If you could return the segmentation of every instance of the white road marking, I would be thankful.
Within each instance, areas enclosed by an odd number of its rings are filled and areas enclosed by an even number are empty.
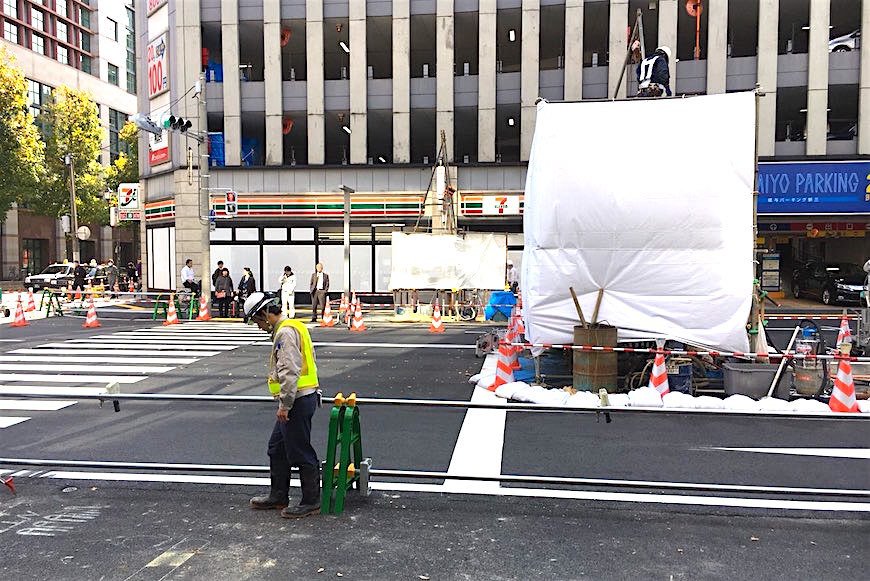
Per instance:
[[[200,345],[178,344],[169,344],[165,341],[155,341],[146,343],[118,338],[114,340],[108,341],[72,340],[68,343],[52,343],[41,345],[39,347],[56,347],[69,348],[80,347],[83,349],[91,348],[100,349],[105,349],[116,345],[119,349],[135,347],[140,344],[150,350],[170,350],[193,351],[200,350],[204,348],[209,350],[226,351],[235,349],[239,346],[233,345]]]
[[[9,399],[0,399],[0,410],[33,411],[57,411],[76,404],[76,401],[64,400],[31,400]]]
[[[501,475],[504,438],[507,410],[468,409],[460,430],[447,473],[492,477]],[[500,488],[500,482],[482,481],[478,482],[449,480],[444,483],[444,491],[474,490],[481,493],[489,493]],[[503,401],[492,392],[474,387],[471,401],[477,403],[498,403]],[[490,354],[485,358],[481,373],[486,373],[490,368],[494,369],[497,363],[497,354]]]
[[[112,382],[130,384],[139,382],[147,378],[147,376],[107,375],[64,375],[42,374],[32,374],[0,373],[0,381],[25,382],[34,382],[38,383],[42,382],[57,383],[91,383],[106,384]]]
[[[170,336],[165,336],[151,335],[147,336],[134,334],[128,335],[105,335],[90,337],[86,339],[74,339],[69,341],[74,343],[91,342],[112,342],[125,341],[134,342],[137,344],[145,344],[158,343],[162,344],[176,342],[184,344],[188,344],[193,343],[188,339],[184,338],[180,338],[174,335]],[[241,339],[223,338],[219,336],[212,336],[208,338],[200,338],[196,339],[196,344],[210,346],[213,345],[240,345],[249,343],[253,340],[245,339]]]
[[[177,365],[194,363],[200,359],[194,358],[175,358],[169,357],[153,358],[129,356],[125,357],[92,356],[90,352],[80,352],[74,356],[65,356],[54,351],[44,351],[41,353],[52,353],[52,355],[0,355],[0,362],[38,362],[61,363],[103,363],[136,364],[173,364]],[[84,353],[88,355],[78,355]]]
[[[22,339],[0,339],[0,342],[21,342],[24,340]]]
[[[489,496],[587,500],[609,502],[622,502],[649,504],[773,509],[778,510],[797,510],[827,512],[845,512],[870,513],[870,503],[856,502],[821,501],[754,498],[745,497],[603,492],[595,491],[546,489],[540,488],[499,488],[485,494]],[[208,475],[132,473],[78,471],[51,471],[39,476],[45,478],[67,480],[102,481],[192,483],[228,485],[269,486],[269,477],[213,476]],[[400,492],[416,492],[442,494],[446,493],[480,495],[472,486],[454,490],[446,490],[444,485],[396,482],[371,482],[373,490]],[[298,485],[294,479],[290,486]]]
[[[7,354],[30,354],[37,355],[49,353],[63,355],[87,355],[126,356],[136,357],[143,356],[188,357],[196,358],[207,357],[218,355],[222,351],[182,351],[156,350],[146,349],[142,350],[120,349],[95,349],[78,345],[66,345],[74,348],[42,348],[20,349],[7,352]]]
[[[68,372],[88,372],[111,373],[164,373],[176,368],[172,366],[149,366],[127,365],[81,365],[59,364],[50,365],[40,364],[16,363],[0,363],[0,371],[14,371],[18,370],[25,371]]]
[[[21,393],[28,393],[36,395],[45,395],[57,397],[66,397],[80,395],[97,395],[105,393],[105,387],[76,387],[56,386],[18,385],[0,385],[0,395],[16,394]]]
[[[314,347],[327,347],[382,348],[411,348],[434,349],[475,349],[476,345],[456,344],[436,344],[414,343],[362,343],[340,342],[313,342]],[[267,344],[271,346],[271,342],[263,342]]]
[[[870,448],[743,448],[716,447],[707,449],[726,451],[773,454],[836,458],[857,459],[870,459]]]
[[[0,429],[7,428],[18,424],[26,421],[30,419],[30,417],[18,417],[0,416]]]

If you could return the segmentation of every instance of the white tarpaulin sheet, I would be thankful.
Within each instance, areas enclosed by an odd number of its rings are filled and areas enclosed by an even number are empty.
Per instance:
[[[720,349],[749,350],[745,327],[750,310],[753,278],[752,196],[754,167],[755,96],[751,92],[675,99],[539,104],[527,177],[524,222],[525,243],[522,270],[527,335],[533,343],[571,343],[578,318],[568,288],[574,286],[587,320],[591,317],[599,288],[605,289],[598,320],[618,327],[620,339],[665,337]]]
[[[506,239],[504,234],[480,233],[468,233],[463,236],[427,234],[408,234],[400,232],[392,232],[392,262],[389,289],[479,289],[484,290],[503,289],[505,285]]]

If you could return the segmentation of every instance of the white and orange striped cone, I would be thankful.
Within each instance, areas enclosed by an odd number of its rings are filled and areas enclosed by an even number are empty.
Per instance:
[[[169,303],[167,311],[167,319],[163,322],[163,326],[175,325],[180,324],[177,313],[175,305],[175,296],[173,292],[170,296]]]
[[[670,392],[669,387],[667,369],[665,361],[665,357],[663,353],[657,353],[655,357],[648,386],[654,389],[662,396],[663,396]],[[663,349],[663,345],[659,345],[659,349]]]
[[[357,301],[355,292],[351,301],[348,306],[345,316],[345,324],[349,326],[351,325],[352,320],[359,305]]]
[[[29,324],[26,319],[24,313],[24,309],[22,301],[20,295],[19,296],[17,302],[14,320],[9,326],[12,327],[21,327],[28,326]]]
[[[201,293],[200,300],[199,311],[197,316],[196,321],[208,321],[212,318],[209,310],[208,301],[205,295]]]
[[[837,375],[834,380],[834,385],[829,402],[829,406],[832,411],[839,412],[860,412],[857,404],[854,380],[852,373],[851,364],[848,359],[841,359],[839,363]],[[846,343],[841,346],[841,353],[847,357],[851,350],[851,345]]]
[[[28,288],[28,300],[26,310],[26,312],[31,312],[36,311],[36,307],[32,288]]]
[[[85,322],[82,326],[84,328],[97,328],[101,327],[101,325],[97,318],[97,314],[93,298],[91,298]]]
[[[499,347],[495,381],[488,389],[494,393],[499,386],[514,382],[513,372],[510,361],[510,347],[503,341]]]
[[[436,300],[434,304],[432,318],[429,329],[429,333],[444,333],[445,329],[441,317],[441,313],[438,301]]]
[[[851,344],[852,340],[851,329],[848,321],[844,316],[841,320],[840,326],[836,343],[837,348],[844,344]]]
[[[331,327],[335,326],[335,320],[333,317],[331,308],[329,300],[327,300],[320,325],[320,327]]]
[[[517,342],[517,336],[515,328],[510,328],[504,340],[508,343],[510,354],[510,362],[512,370],[518,370],[522,368],[519,359],[520,348],[510,344]]]
[[[134,293],[135,291],[135,285],[132,279],[129,280],[128,288],[128,292],[130,293]]]
[[[72,282],[71,280],[68,284],[67,289],[67,297],[66,297],[68,301],[73,301]]]
[[[13,495],[17,495],[14,481],[12,476],[5,478],[0,478],[0,482],[8,488],[9,488]]]
[[[347,312],[349,307],[346,294],[342,292],[339,308],[339,319],[345,316]]]
[[[359,303],[356,303],[353,321],[351,323],[350,331],[355,332],[359,332],[366,331],[367,329],[364,323],[361,310]]]

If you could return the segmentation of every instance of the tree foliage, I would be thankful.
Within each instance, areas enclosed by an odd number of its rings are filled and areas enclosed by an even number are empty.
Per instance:
[[[45,148],[31,114],[28,109],[27,92],[27,83],[21,70],[15,66],[13,58],[4,49],[0,47],[0,222],[14,201],[28,201],[35,197],[45,172]]]
[[[118,157],[106,171],[106,187],[111,190],[116,192],[120,183],[131,183],[139,181],[138,151],[138,130],[133,122],[128,121],[123,127],[119,133],[119,140],[127,145],[127,152],[121,152]]]

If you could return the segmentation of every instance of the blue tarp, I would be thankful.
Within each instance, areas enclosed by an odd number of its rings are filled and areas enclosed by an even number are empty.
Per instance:
[[[485,319],[491,321],[496,312],[502,313],[506,319],[510,317],[512,308],[516,303],[516,297],[510,291],[494,291],[491,295],[489,302],[485,308]]]

